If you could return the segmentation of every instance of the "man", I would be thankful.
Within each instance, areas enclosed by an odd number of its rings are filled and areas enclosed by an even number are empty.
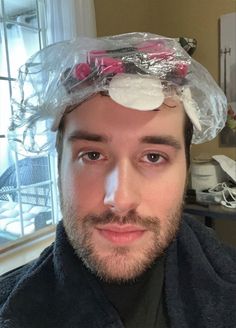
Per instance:
[[[211,232],[194,219],[183,216],[182,211],[189,164],[190,141],[198,143],[214,138],[224,125],[226,117],[226,101],[224,95],[205,69],[188,55],[175,40],[151,34],[133,33],[124,35],[95,39],[80,39],[51,46],[32,57],[20,73],[20,100],[15,100],[15,115],[10,130],[10,138],[18,142],[27,152],[39,152],[49,146],[49,120],[53,130],[57,133],[56,146],[58,154],[59,188],[63,220],[58,225],[55,244],[46,249],[37,260],[4,276],[0,284],[1,298],[0,327],[38,328],[71,327],[148,327],[208,327],[236,327],[236,252],[220,244]]]

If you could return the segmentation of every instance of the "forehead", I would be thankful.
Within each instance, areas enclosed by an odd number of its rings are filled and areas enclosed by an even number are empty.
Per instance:
[[[175,99],[167,99],[159,109],[155,111],[140,111],[127,108],[120,105],[113,101],[110,97],[98,94],[81,104],[74,110],[65,116],[63,124],[65,133],[71,133],[75,130],[85,130],[90,132],[105,133],[112,135],[119,134],[121,139],[125,135],[131,135],[131,136],[154,133],[163,134],[183,135],[184,118],[185,116],[183,107],[181,102]]]

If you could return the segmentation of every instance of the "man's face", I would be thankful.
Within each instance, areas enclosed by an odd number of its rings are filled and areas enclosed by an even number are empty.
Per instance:
[[[175,109],[162,104],[160,111],[152,111],[142,112],[125,108],[106,97],[99,94],[85,102],[65,117],[62,159],[60,171],[60,183],[63,219],[65,228],[72,245],[87,267],[107,281],[123,281],[135,278],[145,271],[157,257],[161,255],[176,235],[182,212],[182,205],[186,179],[186,164],[184,144],[184,112],[181,104],[177,102]]]

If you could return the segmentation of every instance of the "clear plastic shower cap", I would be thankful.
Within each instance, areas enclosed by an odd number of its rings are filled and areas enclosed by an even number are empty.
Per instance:
[[[8,135],[11,143],[17,151],[27,153],[40,153],[53,148],[56,132],[64,115],[75,108],[81,103],[96,93],[101,92],[110,96],[113,100],[126,107],[137,110],[158,110],[158,107],[170,97],[177,97],[182,101],[185,111],[192,121],[194,128],[192,143],[201,143],[213,139],[220,131],[224,127],[227,115],[227,103],[225,95],[205,68],[189,56],[176,39],[169,38],[147,33],[130,33],[126,34],[99,38],[87,38],[83,37],[69,41],[60,42],[47,47],[33,55],[20,69],[17,83],[12,98],[13,116]]]

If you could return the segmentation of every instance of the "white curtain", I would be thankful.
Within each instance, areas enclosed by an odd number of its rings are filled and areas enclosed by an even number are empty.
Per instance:
[[[18,74],[18,69],[38,48],[38,44],[37,42],[38,38],[37,33],[35,33],[27,27],[27,23],[28,15],[21,15],[17,17],[17,22],[26,24],[24,26],[13,24],[8,24],[7,28],[8,46],[11,76],[12,78],[16,78]],[[7,81],[0,81],[0,90],[1,94],[0,99],[0,176],[9,166],[13,164],[15,157],[13,152],[9,151],[9,145],[6,137],[10,119],[11,113],[10,100],[9,85]],[[6,51],[4,37],[4,32],[3,23],[0,23],[0,76],[8,77],[6,59]],[[34,17],[30,21],[29,26],[32,26],[36,20]]]
[[[96,24],[95,15],[94,4],[93,0],[46,0],[46,15],[47,37],[47,44],[51,44],[59,41],[71,39],[76,37],[80,35],[89,36],[96,36]]]

